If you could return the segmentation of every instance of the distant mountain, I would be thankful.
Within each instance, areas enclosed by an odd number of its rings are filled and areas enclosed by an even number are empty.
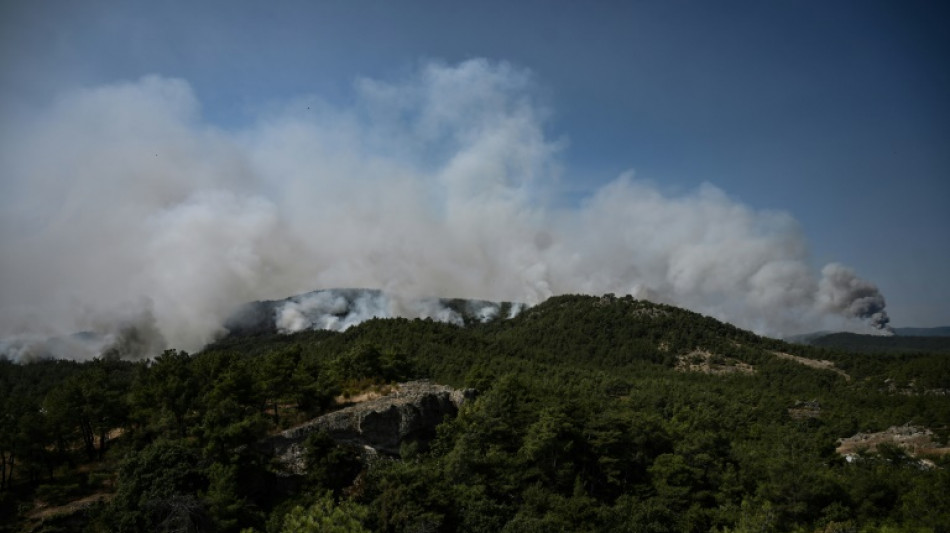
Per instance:
[[[936,351],[945,351],[950,344],[950,327],[917,328],[913,327],[892,328],[894,336],[870,335],[865,335],[843,332],[820,331],[792,336],[783,339],[791,343],[843,349],[849,351],[898,352]]]
[[[921,328],[913,327],[893,328],[894,333],[899,336],[916,337],[950,337],[950,326],[946,326],[942,327]]]
[[[944,336],[931,336],[927,337],[899,335],[888,336],[864,335],[849,333],[834,333],[816,337],[804,342],[809,345],[855,352],[913,352],[950,353],[950,337]]]
[[[331,352],[344,351],[343,344],[357,338],[368,343],[386,347],[394,353],[409,353],[430,361],[432,376],[454,368],[468,369],[476,360],[491,366],[495,357],[553,369],[571,365],[613,374],[619,368],[663,368],[711,374],[753,374],[764,368],[775,370],[791,362],[839,373],[831,362],[814,359],[817,349],[764,337],[689,310],[625,296],[559,295],[521,311],[517,304],[451,299],[430,300],[425,304],[442,318],[414,320],[373,320],[357,308],[371,309],[365,298],[375,302],[385,296],[381,291],[334,290],[314,292],[284,300],[250,303],[240,321],[231,322],[232,334],[217,341],[212,350],[240,346],[245,353],[264,353],[272,343],[314,343]],[[289,325],[282,314],[294,314],[298,306],[314,297],[339,303],[332,314],[319,307],[320,311],[309,311],[303,322],[309,326],[284,335],[279,324]],[[358,315],[366,320],[349,324]]]
[[[784,338],[785,341],[796,344],[811,344],[813,340],[835,333],[833,332],[824,330],[820,331],[789,336]]]
[[[414,299],[399,298],[380,290],[347,288],[319,290],[278,300],[250,302],[243,307],[224,324],[231,338],[317,330],[343,331],[374,318],[420,318],[462,326],[482,325],[496,338],[515,336],[532,351],[541,350],[551,354],[563,349],[564,332],[574,339],[587,338],[590,346],[609,347],[605,353],[592,349],[587,356],[593,361],[611,359],[614,364],[619,353],[635,353],[655,362],[668,361],[676,354],[698,350],[711,353],[748,352],[738,359],[752,360],[777,350],[785,352],[784,343],[762,338],[735,327],[684,309],[637,300],[627,297],[557,296],[531,308],[516,303],[444,298]],[[939,333],[950,328],[899,328],[894,336],[861,335],[848,333],[817,332],[786,339],[790,343],[859,352],[950,352],[950,337],[908,335],[917,332]]]

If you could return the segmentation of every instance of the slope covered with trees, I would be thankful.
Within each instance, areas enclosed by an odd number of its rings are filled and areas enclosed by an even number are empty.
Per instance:
[[[8,531],[652,531],[950,531],[950,461],[944,456],[887,444],[860,450],[849,461],[835,451],[840,438],[906,424],[931,430],[938,445],[947,441],[950,419],[950,360],[945,353],[863,354],[784,344],[678,308],[609,296],[558,296],[511,319],[457,326],[425,320],[375,319],[342,332],[310,331],[289,335],[261,334],[226,338],[193,355],[171,350],[150,361],[36,362],[19,365],[0,360],[1,527]],[[478,390],[478,398],[462,406],[458,416],[439,426],[435,440],[405,443],[398,456],[366,461],[359,451],[316,433],[306,441],[306,476],[287,475],[256,443],[275,432],[337,408],[339,400],[415,377]],[[689,371],[693,359],[745,370],[719,373]]]
[[[834,333],[821,336],[809,341],[810,345],[862,353],[875,352],[905,352],[909,353],[932,352],[950,353],[950,337],[946,336],[900,335],[891,336],[865,335],[850,333]]]

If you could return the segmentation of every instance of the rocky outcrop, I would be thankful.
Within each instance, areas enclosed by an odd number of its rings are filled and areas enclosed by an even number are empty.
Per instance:
[[[698,349],[686,354],[678,357],[674,369],[683,372],[700,372],[708,374],[719,375],[740,373],[743,374],[754,374],[755,370],[752,366],[737,359],[718,355],[706,350]]]
[[[425,441],[434,437],[435,427],[448,417],[455,416],[463,403],[474,398],[475,391],[471,389],[459,390],[425,381],[414,381],[400,384],[389,394],[324,415],[299,426],[287,430],[268,439],[266,445],[287,472],[297,474],[303,473],[305,466],[303,456],[303,443],[310,434],[323,431],[339,443],[363,447],[366,453],[372,455],[378,453],[398,456],[402,442],[410,441]]]
[[[884,444],[893,444],[902,449],[910,458],[915,459],[922,468],[932,468],[935,464],[926,457],[950,455],[950,447],[938,443],[934,438],[934,434],[930,429],[906,424],[902,426],[893,426],[883,431],[874,433],[858,433],[853,436],[840,439],[836,451],[849,462],[860,461],[861,454],[867,452],[876,452],[879,445]]]

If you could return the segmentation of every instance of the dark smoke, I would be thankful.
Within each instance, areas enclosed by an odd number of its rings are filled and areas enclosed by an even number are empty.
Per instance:
[[[856,276],[853,270],[837,263],[833,263],[824,267],[822,271],[822,278],[819,288],[819,299],[828,311],[868,321],[874,327],[883,331],[890,332],[889,324],[890,320],[885,310],[885,299],[875,284]]]

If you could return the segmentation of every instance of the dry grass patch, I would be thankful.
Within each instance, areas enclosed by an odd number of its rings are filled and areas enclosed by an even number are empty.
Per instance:
[[[950,447],[935,442],[933,433],[930,429],[907,425],[893,426],[881,432],[863,433],[858,433],[850,437],[839,439],[839,445],[836,449],[837,453],[846,457],[865,452],[875,452],[878,446],[882,444],[892,444],[898,446],[911,456],[916,458],[922,455],[944,455],[950,453]]]
[[[833,362],[826,360],[819,360],[807,358],[786,353],[773,351],[773,354],[782,359],[790,360],[809,367],[822,370],[826,370],[834,372],[844,377],[846,381],[850,381],[851,377],[842,370],[836,367]]]
[[[699,372],[709,374],[718,375],[739,373],[744,374],[754,374],[755,370],[753,366],[736,359],[712,353],[707,350],[695,350],[687,354],[679,356],[674,367],[675,370],[685,372]]]

